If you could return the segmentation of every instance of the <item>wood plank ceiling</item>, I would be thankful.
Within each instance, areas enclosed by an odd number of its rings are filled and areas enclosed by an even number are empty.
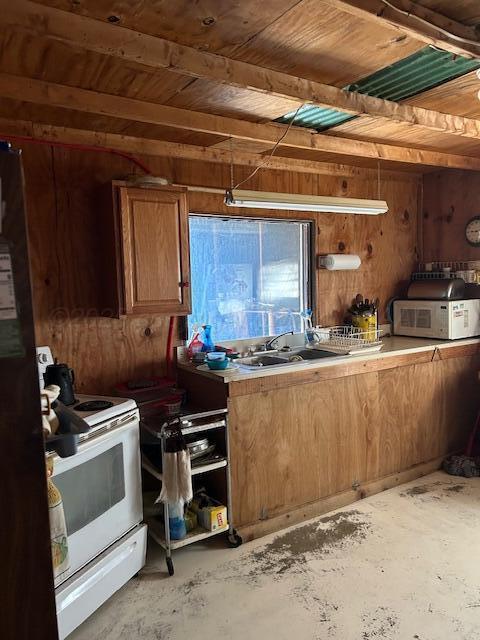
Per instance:
[[[110,55],[44,35],[48,31],[49,21],[40,11],[47,6],[68,20],[74,14],[90,18],[113,30],[121,27],[211,53],[312,81],[340,88],[408,56],[424,47],[426,42],[393,26],[339,8],[343,3],[318,0],[205,0],[201,2],[154,0],[48,0],[36,3],[16,0],[33,15],[38,8],[38,21],[14,25],[2,20],[0,26],[0,115],[4,122],[19,119],[23,121],[222,149],[230,149],[231,144],[223,123],[221,128],[172,126],[160,118],[141,121],[131,116],[112,115],[112,111],[84,109],[73,91],[71,102],[54,103],[54,89],[44,85],[42,100],[19,89],[8,90],[10,75],[132,99],[141,103],[150,103],[255,123],[267,123],[297,108],[304,100],[215,81],[208,77],[194,77],[165,68],[157,68],[117,55]],[[404,168],[400,152],[389,153],[390,146],[408,148],[403,162],[416,162],[426,169],[432,166],[462,166],[462,160],[455,160],[454,156],[465,157],[465,167],[480,169],[480,142],[475,131],[480,131],[480,102],[477,97],[480,81],[474,72],[405,101],[408,105],[471,119],[444,123],[426,114],[426,127],[417,127],[409,116],[394,114],[391,119],[365,115],[310,138],[327,142],[318,145],[311,143],[304,129],[294,135],[306,138],[301,145],[279,146],[276,156],[371,165],[376,162],[376,148],[352,144],[344,154],[338,140],[362,141],[388,145],[378,149],[378,156],[389,158],[394,166]],[[422,0],[421,5],[459,23],[473,27],[480,23],[480,12],[477,1]],[[269,135],[249,140],[240,134],[232,144],[234,149],[254,154],[266,153],[272,146]],[[11,0],[0,0],[0,5],[6,13]],[[426,150],[430,155],[413,154],[412,149]],[[285,129],[285,125],[267,125],[277,127],[279,137]],[[403,0],[392,0],[400,7]],[[452,126],[456,133],[445,133]]]

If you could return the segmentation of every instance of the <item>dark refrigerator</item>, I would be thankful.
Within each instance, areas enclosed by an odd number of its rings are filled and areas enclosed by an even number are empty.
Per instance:
[[[52,640],[57,638],[56,617],[50,542],[44,449],[35,343],[24,196],[24,184],[21,153],[8,149],[6,143],[0,143],[1,228],[0,233],[0,428],[2,462],[1,515],[0,537],[2,553],[0,589],[1,595],[0,637],[4,640]]]

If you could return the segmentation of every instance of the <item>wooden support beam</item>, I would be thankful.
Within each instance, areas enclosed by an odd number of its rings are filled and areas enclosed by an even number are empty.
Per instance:
[[[281,98],[328,108],[333,108],[355,115],[366,115],[401,123],[407,123],[414,127],[476,139],[480,136],[480,120],[442,113],[343,90],[333,86],[320,83],[198,50],[119,26],[41,5],[25,0],[18,0],[14,3],[1,0],[2,8],[2,26],[23,30],[35,36],[50,38],[88,50],[122,59],[131,63],[140,64],[153,70],[165,69],[196,78],[203,78]]]
[[[0,118],[0,139],[10,140],[18,145],[15,141],[31,138],[45,142],[75,144],[114,150],[124,153],[208,162],[230,165],[232,157],[230,150],[171,142],[82,129],[78,129],[28,121],[12,120]],[[265,169],[350,177],[365,175],[373,172],[377,175],[377,170],[349,165],[272,156],[265,165]],[[245,166],[253,169],[264,160],[264,155],[234,151],[233,160],[235,165]],[[411,172],[405,173],[382,171],[382,176],[414,179],[422,174]]]
[[[161,105],[93,91],[51,83],[29,78],[0,73],[0,96],[7,98],[101,115],[176,128],[244,140],[275,144],[285,131],[285,125],[261,124]],[[282,146],[347,156],[370,158],[411,164],[480,170],[480,158],[461,156],[426,150],[374,143],[313,133],[306,129],[292,127],[282,141]]]
[[[358,17],[393,27],[413,38],[438,47],[455,54],[475,58],[480,58],[480,40],[478,31],[473,27],[463,24],[410,0],[389,0],[385,2],[381,0],[325,0],[329,5]]]

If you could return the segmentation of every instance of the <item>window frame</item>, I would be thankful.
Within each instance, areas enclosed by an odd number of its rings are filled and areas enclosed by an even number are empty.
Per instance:
[[[276,217],[253,215],[226,215],[223,213],[202,212],[190,211],[188,215],[189,221],[189,243],[190,241],[190,219],[195,217],[210,218],[217,218],[224,221],[246,221],[280,223],[290,222],[306,224],[307,226],[304,268],[304,277],[306,280],[306,288],[307,303],[306,308],[312,309],[312,322],[316,324],[316,295],[317,291],[316,278],[316,240],[317,228],[316,221],[310,218]],[[188,316],[185,316],[185,323],[186,333],[189,333]],[[253,336],[247,339],[252,339],[264,336]],[[192,292],[192,312],[193,310],[193,290]],[[193,280],[190,273],[190,281]]]

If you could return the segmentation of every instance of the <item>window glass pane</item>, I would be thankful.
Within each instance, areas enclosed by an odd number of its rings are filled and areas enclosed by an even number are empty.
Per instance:
[[[192,313],[189,317],[189,332],[195,324],[212,324],[214,341],[272,335],[291,330],[302,331],[300,312],[308,307],[309,239],[309,222],[254,219],[222,218],[218,216],[201,216],[191,215],[190,220],[191,281],[192,291]]]
[[[120,443],[101,454],[70,470],[55,476],[52,479],[62,495],[67,531],[70,536],[103,514],[125,497],[124,465],[123,458],[123,445]]]

